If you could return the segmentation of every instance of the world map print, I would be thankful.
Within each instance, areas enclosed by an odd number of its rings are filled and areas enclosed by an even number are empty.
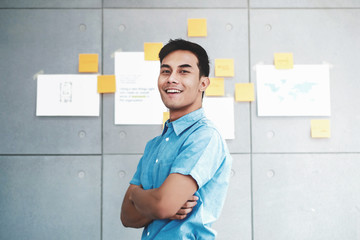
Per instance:
[[[259,65],[256,69],[257,78],[256,82],[257,86],[258,114],[260,116],[330,116],[330,98],[329,75],[329,69],[328,65],[295,65],[293,69],[279,70],[272,65]]]
[[[300,95],[306,95],[310,93],[313,87],[317,85],[317,83],[313,82],[307,82],[296,84],[292,86],[291,85],[292,84],[287,82],[289,81],[285,79],[281,79],[283,80],[280,80],[280,84],[277,85],[273,83],[266,83],[265,86],[269,87],[272,92],[278,97],[280,102],[286,101],[288,96],[293,98],[292,100],[296,101],[298,97],[303,97]],[[315,101],[315,97],[310,100]],[[291,86],[289,90],[287,85]]]

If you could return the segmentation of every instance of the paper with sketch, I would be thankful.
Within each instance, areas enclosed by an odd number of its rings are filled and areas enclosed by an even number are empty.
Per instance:
[[[100,99],[97,90],[97,75],[38,75],[37,82],[37,95],[36,116],[99,116]]]
[[[322,64],[324,65],[294,65],[293,69],[286,69],[278,70],[272,65],[260,65],[256,66],[257,104],[258,116],[330,116],[330,95],[329,72],[329,65]]]
[[[157,82],[160,70],[160,65],[159,61],[144,61],[144,52],[115,52],[115,65],[116,87],[117,89],[115,95],[115,124],[157,124],[161,125],[163,120],[163,113],[166,109],[161,100],[160,94],[157,87]]]
[[[203,100],[203,108],[205,112],[206,117],[211,120],[220,132],[224,139],[234,139],[235,137],[234,111],[234,98],[230,97],[205,97]]]

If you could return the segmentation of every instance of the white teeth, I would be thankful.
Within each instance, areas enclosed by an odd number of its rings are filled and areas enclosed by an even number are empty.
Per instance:
[[[181,91],[173,89],[169,89],[171,90],[168,90],[165,92],[170,93],[180,93]]]

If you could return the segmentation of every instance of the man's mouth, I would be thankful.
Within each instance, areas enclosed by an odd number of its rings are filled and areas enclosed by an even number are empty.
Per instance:
[[[167,93],[180,93],[183,91],[176,89],[168,89],[164,91]]]

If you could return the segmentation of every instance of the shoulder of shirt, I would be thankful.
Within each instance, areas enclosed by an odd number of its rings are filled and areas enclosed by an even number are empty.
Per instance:
[[[211,139],[212,138],[217,139],[219,144],[220,142],[224,150],[224,152],[227,156],[231,156],[230,155],[225,139],[222,136],[220,132],[217,128],[213,123],[213,122],[205,117],[197,121],[189,130],[192,132],[188,135],[192,135],[194,134],[195,139],[197,134],[201,134],[202,136],[206,136],[205,138]]]
[[[212,121],[205,117],[199,120],[190,127],[191,130],[192,128],[192,132],[198,132],[198,131],[207,133],[209,136],[216,135],[221,138],[221,135],[219,131],[213,123]]]

